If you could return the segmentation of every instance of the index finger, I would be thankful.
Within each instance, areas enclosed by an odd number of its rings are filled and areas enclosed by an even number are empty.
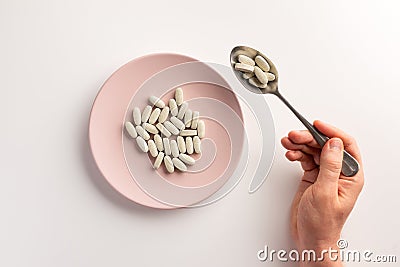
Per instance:
[[[361,157],[359,149],[357,144],[354,138],[348,134],[341,130],[333,126],[319,120],[315,120],[317,121],[314,121],[314,125],[320,132],[324,134],[330,138],[335,137],[340,138],[343,142],[345,150],[351,154],[355,159],[361,163]]]

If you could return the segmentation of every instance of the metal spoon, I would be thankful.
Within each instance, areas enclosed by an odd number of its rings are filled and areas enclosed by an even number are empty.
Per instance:
[[[304,125],[310,132],[321,147],[323,147],[329,138],[320,132],[298,112],[294,108],[281,94],[278,90],[278,78],[279,80],[278,72],[275,66],[272,61],[259,51],[249,47],[243,46],[238,46],[232,49],[230,56],[231,65],[237,78],[242,84],[245,88],[252,92],[260,94],[273,94],[283,101],[296,116]],[[270,72],[275,75],[275,80],[268,82],[266,88],[262,89],[254,86],[250,84],[247,80],[242,77],[242,72],[235,70],[234,66],[238,61],[238,55],[245,55],[249,57],[254,59],[258,55],[259,55],[266,59],[270,66]],[[354,176],[359,170],[359,164],[355,158],[350,155],[347,151],[344,151],[343,159],[342,164],[342,175],[349,177]]]

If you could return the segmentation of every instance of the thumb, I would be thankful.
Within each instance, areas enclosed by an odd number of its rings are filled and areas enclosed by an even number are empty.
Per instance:
[[[319,183],[321,187],[328,191],[332,191],[337,192],[339,178],[341,171],[343,156],[343,143],[341,139],[337,138],[333,138],[328,140],[324,146],[321,153],[320,160],[320,170],[317,179],[316,183]]]

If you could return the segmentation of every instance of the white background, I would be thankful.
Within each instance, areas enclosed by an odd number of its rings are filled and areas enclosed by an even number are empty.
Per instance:
[[[365,167],[366,184],[358,203],[347,223],[343,234],[352,249],[369,249],[378,254],[395,254],[400,261],[400,242],[399,237],[400,183],[399,166],[400,126],[398,119],[400,98],[400,26],[399,5],[397,1],[262,1],[194,1],[108,1],[0,0],[0,113],[1,119],[0,143],[1,169],[0,210],[0,266],[268,266],[293,266],[289,263],[260,263],[256,257],[257,251],[267,245],[273,249],[294,248],[288,230],[288,210],[300,174],[299,165],[286,161],[279,139],[290,130],[303,127],[275,96],[267,96],[275,119],[277,151],[273,167],[267,181],[256,194],[250,195],[246,191],[249,181],[244,181],[227,197],[215,204],[203,208],[168,211],[153,210],[131,203],[112,189],[102,177],[93,162],[88,146],[87,131],[90,108],[98,90],[107,77],[121,65],[136,57],[153,52],[175,52],[189,55],[201,60],[227,64],[230,50],[234,45],[245,44],[261,49],[272,58],[280,70],[280,88],[284,95],[309,119],[322,119],[336,125],[355,136],[362,150]]]

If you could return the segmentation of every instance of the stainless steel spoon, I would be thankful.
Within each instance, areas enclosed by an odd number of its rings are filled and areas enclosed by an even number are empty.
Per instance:
[[[259,51],[249,47],[243,46],[238,46],[233,48],[230,55],[230,62],[236,76],[245,88],[252,92],[259,94],[273,94],[283,101],[296,116],[304,125],[310,132],[321,147],[323,147],[329,138],[320,132],[298,112],[294,108],[281,94],[278,90],[278,78],[279,80],[278,72],[275,66],[272,61]],[[275,75],[275,80],[268,83],[267,87],[264,89],[259,88],[252,85],[245,79],[242,76],[242,72],[235,70],[234,66],[238,61],[238,55],[245,55],[249,57],[254,59],[258,55],[259,55],[266,59],[270,66],[270,72]],[[342,164],[342,175],[349,177],[354,176],[359,170],[359,164],[355,158],[350,155],[347,151],[344,151],[343,159]]]

